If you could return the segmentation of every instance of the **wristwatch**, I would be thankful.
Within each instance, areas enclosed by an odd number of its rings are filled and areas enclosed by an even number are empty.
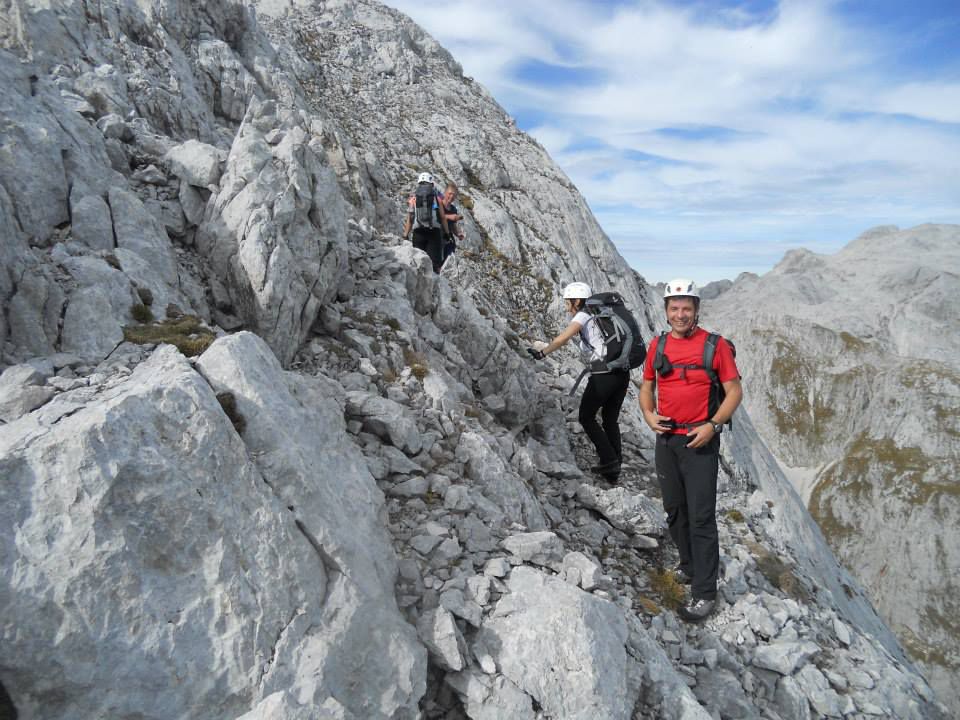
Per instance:
[[[723,424],[721,423],[716,423],[711,420],[712,421],[709,421],[712,426],[715,433],[715,434],[719,434],[722,432],[723,428]]]

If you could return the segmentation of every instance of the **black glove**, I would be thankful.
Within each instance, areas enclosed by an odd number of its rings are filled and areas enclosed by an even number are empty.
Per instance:
[[[545,357],[545,353],[541,350],[536,349],[532,348],[526,348],[527,352],[531,355],[533,359],[538,360],[543,360]]]

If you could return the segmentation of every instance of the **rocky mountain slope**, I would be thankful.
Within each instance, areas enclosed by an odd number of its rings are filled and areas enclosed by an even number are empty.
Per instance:
[[[926,225],[906,230],[882,226],[864,234],[835,255],[823,256],[801,250],[791,251],[775,269],[761,277],[743,277],[706,309],[707,322],[736,339],[740,363],[751,390],[745,402],[758,430],[776,456],[794,471],[812,513],[839,557],[868,590],[880,612],[928,674],[940,694],[960,708],[958,597],[960,502],[960,286],[960,226]]]
[[[617,254],[566,177],[433,39],[404,17],[373,2],[57,3],[11,0],[0,15],[0,291],[4,370],[0,380],[0,716],[26,718],[467,718],[946,717],[946,711],[829,548],[744,414],[726,443],[721,499],[724,576],[720,611],[703,627],[683,627],[673,613],[682,591],[665,571],[677,560],[664,538],[650,444],[632,393],[624,419],[627,468],[619,487],[605,486],[584,471],[593,461],[567,393],[579,368],[573,353],[534,365],[522,346],[555,333],[563,321],[558,290],[573,278],[622,291],[651,335],[658,315],[651,290]],[[468,238],[438,278],[425,256],[397,237],[405,195],[418,172],[428,168],[464,188]]]

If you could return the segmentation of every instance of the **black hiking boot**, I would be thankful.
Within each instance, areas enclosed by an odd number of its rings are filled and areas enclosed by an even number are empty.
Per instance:
[[[680,607],[678,611],[680,618],[687,622],[694,623],[699,623],[703,621],[712,614],[716,605],[716,600],[700,599],[693,599],[688,603]]]
[[[590,468],[591,472],[603,475],[610,473],[614,473],[619,475],[621,464],[621,458],[617,457],[616,459],[608,462],[595,465]]]
[[[692,576],[688,573],[679,564],[673,569],[673,573],[678,583],[685,585],[691,585],[693,581]]]

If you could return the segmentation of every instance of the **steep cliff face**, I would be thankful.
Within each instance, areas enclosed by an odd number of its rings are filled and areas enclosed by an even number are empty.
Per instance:
[[[957,451],[960,402],[960,305],[960,227],[927,225],[902,231],[888,227],[871,230],[831,257],[793,250],[774,270],[760,278],[743,278],[706,308],[707,321],[737,340],[738,356],[752,390],[745,401],[761,435],[781,461],[798,471],[810,510],[840,558],[865,586],[882,614],[946,698],[957,699],[958,642],[956,569],[960,566],[957,541],[960,458]]]
[[[664,571],[677,558],[664,539],[649,433],[642,428],[633,388],[623,418],[627,467],[620,488],[603,485],[585,471],[593,461],[567,394],[580,367],[572,352],[534,365],[522,348],[563,325],[559,288],[573,278],[622,292],[650,335],[658,318],[652,292],[617,254],[566,177],[444,50],[407,19],[373,2],[146,2],[103,5],[12,1],[1,16],[0,287],[4,371],[0,379],[0,605],[0,711],[26,718],[106,717],[311,718],[691,718],[877,714],[908,718],[941,717],[945,712],[849,575],[841,569],[745,416],[726,445],[720,505],[724,571],[721,610],[702,628],[683,628],[674,615],[678,587]],[[398,237],[404,201],[417,173],[426,169],[461,184],[468,237],[438,277],[425,256]]]

